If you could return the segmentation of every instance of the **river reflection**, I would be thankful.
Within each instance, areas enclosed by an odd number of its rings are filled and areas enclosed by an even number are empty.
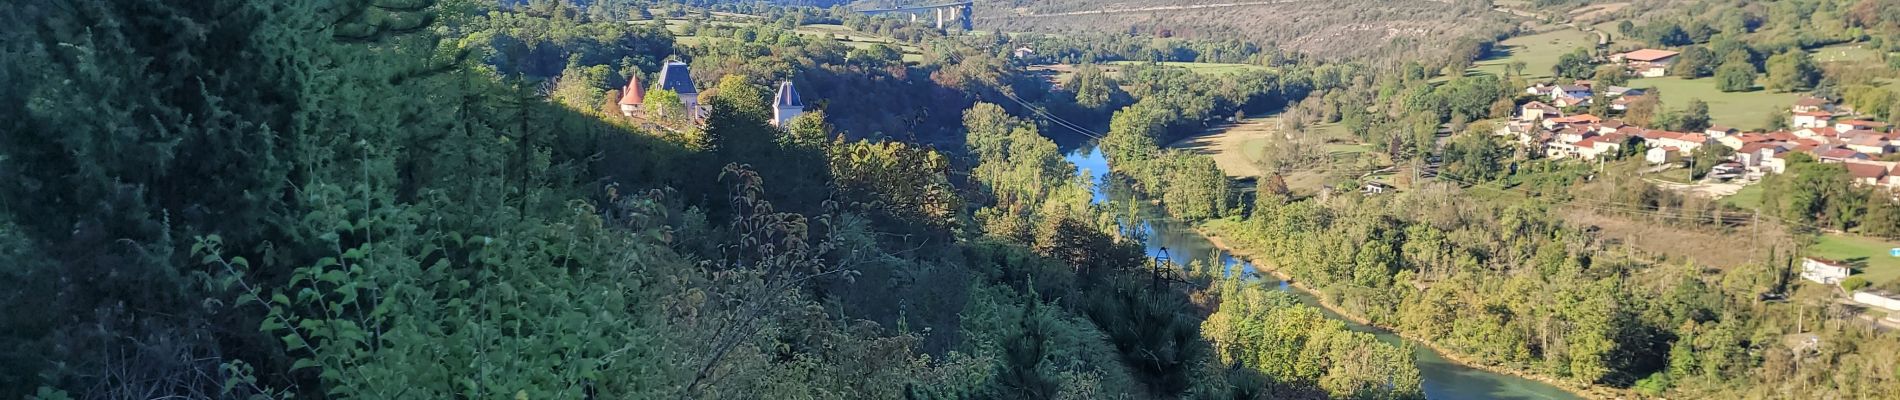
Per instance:
[[[1094,184],[1093,202],[1125,212],[1117,213],[1124,227],[1133,227],[1127,233],[1141,236],[1149,257],[1166,258],[1180,265],[1195,261],[1222,266],[1224,271],[1241,274],[1244,278],[1294,294],[1303,303],[1318,307],[1318,300],[1311,294],[1298,290],[1270,275],[1256,273],[1252,265],[1220,250],[1189,226],[1168,216],[1135,196],[1126,185],[1108,177],[1109,165],[1101,151],[1092,144],[1083,144],[1065,152],[1065,158],[1083,174],[1088,174]],[[1574,395],[1542,382],[1475,369],[1448,360],[1428,348],[1378,328],[1352,322],[1335,313],[1321,308],[1325,315],[1345,322],[1351,330],[1374,334],[1379,340],[1412,347],[1421,373],[1423,390],[1428,399],[1578,399]]]

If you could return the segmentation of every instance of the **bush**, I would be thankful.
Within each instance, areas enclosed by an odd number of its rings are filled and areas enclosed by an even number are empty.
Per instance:
[[[1841,282],[1840,286],[1847,291],[1854,291],[1865,288],[1871,285],[1864,277],[1854,276],[1846,279]]]

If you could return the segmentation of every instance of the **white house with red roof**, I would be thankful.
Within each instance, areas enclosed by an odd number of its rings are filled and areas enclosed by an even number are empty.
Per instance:
[[[1794,113],[1791,123],[1794,128],[1823,128],[1832,125],[1833,114],[1826,111],[1807,111]]]
[[[1873,186],[1880,185],[1889,179],[1889,172],[1895,167],[1895,163],[1868,161],[1850,161],[1842,163],[1855,185]]]

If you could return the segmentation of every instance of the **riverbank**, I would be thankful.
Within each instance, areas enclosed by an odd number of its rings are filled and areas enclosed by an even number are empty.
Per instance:
[[[1215,247],[1254,266],[1256,271],[1264,271],[1293,288],[1312,296],[1321,307],[1343,318],[1359,324],[1375,327],[1424,346],[1445,359],[1467,367],[1501,375],[1506,375],[1541,382],[1582,398],[1593,399],[1624,399],[1641,397],[1624,391],[1595,385],[1584,385],[1536,373],[1478,362],[1463,354],[1453,352],[1433,342],[1409,333],[1373,323],[1362,316],[1349,312],[1326,298],[1322,293],[1274,267],[1250,251],[1225,242],[1221,236],[1202,225],[1195,224],[1192,229]]]

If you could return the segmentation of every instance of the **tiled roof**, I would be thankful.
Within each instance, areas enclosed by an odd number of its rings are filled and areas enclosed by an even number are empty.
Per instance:
[[[626,105],[637,105],[642,104],[644,97],[644,90],[641,88],[638,75],[631,76],[628,84],[623,90],[623,95],[619,101],[619,104]]]

